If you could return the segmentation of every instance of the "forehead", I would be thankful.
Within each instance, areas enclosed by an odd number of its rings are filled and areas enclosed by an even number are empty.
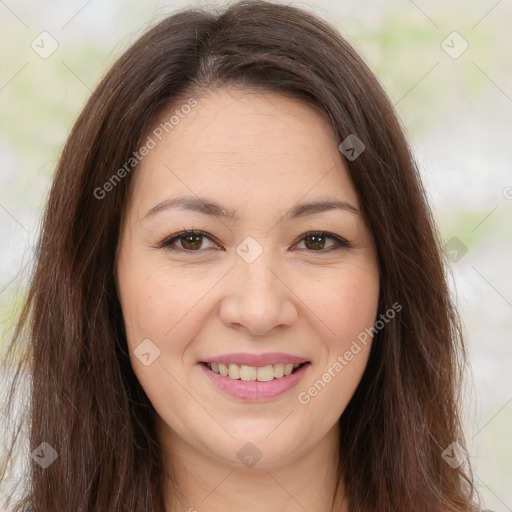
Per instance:
[[[334,195],[358,207],[357,197],[338,149],[338,142],[326,115],[305,102],[283,94],[240,90],[218,89],[194,98],[198,103],[193,108],[181,109],[180,102],[163,112],[148,135],[156,143],[139,164],[134,176],[134,201],[147,203],[148,197],[155,202],[176,192],[216,197],[235,208],[259,201],[270,207],[279,207],[278,201],[293,203],[303,199],[311,200],[320,195]]]

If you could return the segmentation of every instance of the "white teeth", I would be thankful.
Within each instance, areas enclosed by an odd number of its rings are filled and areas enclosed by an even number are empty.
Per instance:
[[[274,369],[273,365],[268,365],[263,367],[259,367],[257,370],[257,380],[260,381],[270,381],[274,379]]]
[[[252,381],[256,380],[257,374],[257,369],[254,367],[247,366],[245,365],[241,365],[239,375],[241,380],[248,381]]]
[[[279,378],[284,376],[284,364],[280,363],[275,365],[274,366],[274,376],[275,378]]]
[[[294,368],[294,365],[292,364],[285,364],[284,367],[284,375],[288,375],[291,374]]]
[[[235,364],[229,364],[229,377],[235,379],[239,379],[240,377],[240,366]]]
[[[215,373],[235,379],[240,379],[244,381],[256,381],[264,382],[269,381],[289,375],[293,372],[294,369],[298,368],[300,364],[285,363],[285,364],[281,363],[259,367],[244,365],[216,363],[208,363],[208,367]]]

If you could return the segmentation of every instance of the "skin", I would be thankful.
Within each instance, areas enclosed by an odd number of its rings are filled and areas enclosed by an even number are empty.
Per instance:
[[[282,94],[222,88],[196,98],[198,103],[142,161],[134,173],[130,196],[121,229],[115,270],[133,370],[157,412],[157,434],[163,450],[166,473],[173,475],[182,493],[178,496],[167,479],[165,489],[168,511],[290,511],[329,512],[334,491],[339,438],[337,422],[353,394],[367,364],[371,341],[306,404],[298,402],[298,394],[305,391],[348,350],[358,334],[375,323],[379,290],[379,277],[374,240],[361,214],[335,209],[286,221],[283,215],[299,203],[329,199],[345,201],[359,211],[358,197],[347,172],[332,128],[324,115],[307,104]],[[210,383],[198,363],[211,357],[232,352],[262,353],[283,352],[303,357],[312,363],[296,387],[281,396],[261,402],[248,402],[226,395]],[[162,209],[145,219],[146,212],[162,201],[180,195],[208,197],[237,212],[239,220],[222,219],[179,208]],[[174,241],[174,250],[158,245],[171,235],[194,228],[209,234],[189,245],[185,239]],[[236,253],[236,247],[250,235],[264,251],[250,264]],[[133,352],[147,338],[161,351],[158,357],[146,367]],[[337,248],[336,241],[325,235],[322,246],[302,237],[310,230],[330,232],[348,241],[352,246]],[[255,446],[262,457],[250,468],[239,460],[237,453],[248,442]],[[165,122],[174,109],[161,116]]]

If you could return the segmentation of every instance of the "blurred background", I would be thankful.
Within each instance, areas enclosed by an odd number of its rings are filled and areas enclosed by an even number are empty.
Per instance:
[[[449,2],[418,0],[318,0],[314,2],[292,2],[335,24],[369,64],[388,92],[409,135],[424,180],[445,249],[452,289],[463,318],[469,348],[471,369],[466,385],[465,422],[475,479],[481,493],[483,508],[512,512],[512,180],[512,0],[453,0]],[[145,30],[173,10],[187,6],[217,5],[220,10],[230,2],[194,1],[76,0],[37,2],[33,0],[0,0],[0,351],[10,337],[17,312],[24,296],[32,252],[53,171],[66,137],[89,95],[111,64]]]

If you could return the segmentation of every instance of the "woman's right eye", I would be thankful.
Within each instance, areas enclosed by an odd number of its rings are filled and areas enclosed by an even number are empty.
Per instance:
[[[201,249],[203,244],[202,239],[206,238],[211,241],[211,239],[205,232],[194,230],[189,230],[178,233],[164,240],[160,245],[161,248],[164,248],[186,252],[197,252]],[[181,245],[179,246],[174,245],[177,241]],[[217,247],[212,241],[213,247]]]

